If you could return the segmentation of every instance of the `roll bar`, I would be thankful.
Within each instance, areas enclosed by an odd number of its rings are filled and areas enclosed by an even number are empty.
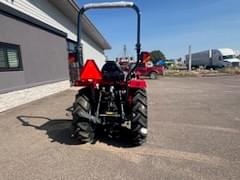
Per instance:
[[[82,26],[81,22],[83,14],[88,10],[93,9],[99,9],[118,8],[131,8],[135,10],[137,14],[137,42],[136,47],[137,57],[137,61],[135,67],[132,68],[128,74],[126,80],[129,80],[130,76],[132,73],[136,68],[139,63],[140,59],[141,46],[140,39],[141,13],[138,7],[132,2],[129,2],[122,1],[118,2],[112,2],[96,3],[92,3],[84,5],[79,11],[78,16],[77,43],[76,49],[77,53],[77,59],[79,64],[79,68],[83,66],[83,56],[81,40],[82,32]]]
[[[105,8],[123,8],[127,7],[131,8],[135,5],[134,4],[133,2],[126,2],[123,1],[119,2],[111,2],[95,3],[90,3],[83,6],[83,7],[85,10],[90,9]]]

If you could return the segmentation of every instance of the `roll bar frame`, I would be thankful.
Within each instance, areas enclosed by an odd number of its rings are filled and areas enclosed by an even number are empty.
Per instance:
[[[130,78],[132,73],[134,72],[140,61],[141,45],[140,38],[141,18],[141,13],[139,8],[132,2],[129,2],[122,1],[118,2],[114,2],[98,3],[92,3],[84,5],[79,11],[78,13],[78,17],[77,36],[77,44],[76,48],[77,56],[77,60],[80,68],[83,67],[83,53],[81,40],[82,36],[82,18],[84,14],[87,10],[94,9],[100,9],[119,8],[130,8],[134,9],[137,14],[137,41],[136,46],[137,60],[136,64],[129,72],[126,78],[126,80],[127,82]]]

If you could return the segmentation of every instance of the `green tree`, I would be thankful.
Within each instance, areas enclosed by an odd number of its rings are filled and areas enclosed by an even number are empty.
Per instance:
[[[159,60],[166,60],[166,58],[164,54],[159,50],[155,50],[150,53],[151,55],[151,60],[154,64],[155,63]]]

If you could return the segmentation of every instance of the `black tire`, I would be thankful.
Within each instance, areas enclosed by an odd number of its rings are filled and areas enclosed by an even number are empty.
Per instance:
[[[157,79],[157,73],[155,72],[151,72],[149,76],[151,78],[149,79],[155,80],[153,79]]]
[[[86,113],[91,114],[91,105],[90,100],[88,95],[89,89],[87,88],[83,88],[85,89],[81,89],[77,95],[75,101],[73,105],[73,114],[72,112],[73,118],[73,123],[72,121],[73,131],[74,137],[75,137],[82,143],[89,143],[93,142],[95,134],[95,125],[87,119],[85,118],[79,117],[78,112],[82,112]]]
[[[147,95],[145,90],[140,89],[136,91],[133,98],[132,115],[131,127],[132,141],[134,145],[140,145],[146,142],[147,134],[148,120],[147,101]]]

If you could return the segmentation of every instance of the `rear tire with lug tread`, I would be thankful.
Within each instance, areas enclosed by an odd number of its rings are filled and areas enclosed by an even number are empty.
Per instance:
[[[147,103],[147,97],[146,90],[140,89],[136,91],[133,98],[132,112],[131,131],[132,137],[132,141],[134,145],[142,145],[145,141],[146,143],[147,135],[148,120]]]
[[[82,143],[89,143],[93,142],[95,134],[95,125],[87,119],[85,118],[79,117],[79,114],[77,113],[81,112],[91,114],[91,107],[90,100],[88,97],[89,88],[85,88],[80,90],[79,89],[79,93],[76,96],[75,103],[74,101],[73,108],[73,114],[72,112],[73,117],[73,121],[72,123],[74,136]]]

